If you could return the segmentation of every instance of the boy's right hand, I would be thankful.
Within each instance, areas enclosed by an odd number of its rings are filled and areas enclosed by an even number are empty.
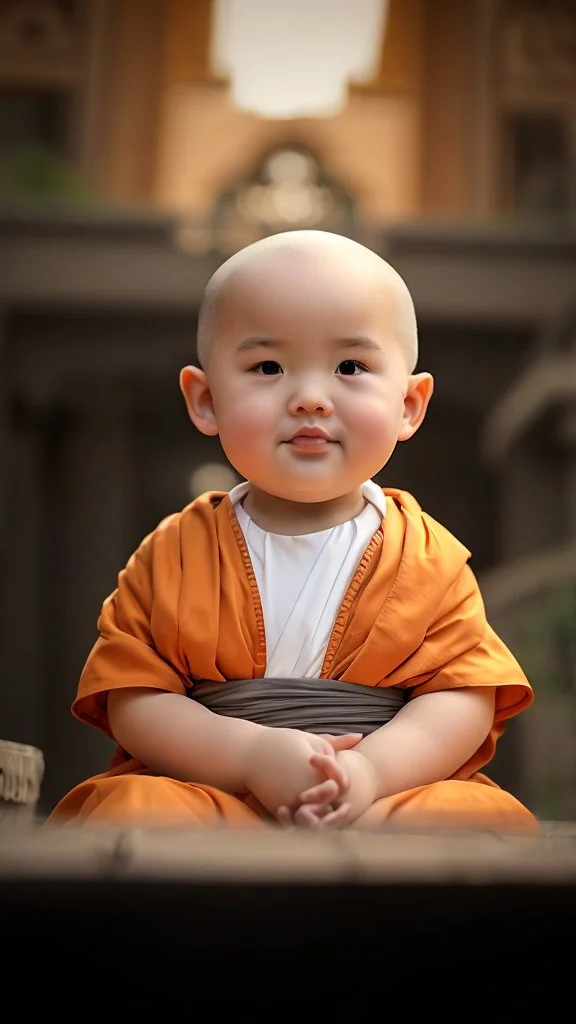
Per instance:
[[[347,772],[336,762],[336,751],[354,747],[361,739],[361,734],[351,734],[346,736],[329,739],[299,730],[280,728],[262,728],[246,749],[244,765],[244,779],[246,788],[275,816],[279,807],[295,809],[299,804],[299,794],[325,780],[327,776],[311,765],[310,759],[317,755],[330,759],[330,774],[339,798],[343,797],[348,787]]]

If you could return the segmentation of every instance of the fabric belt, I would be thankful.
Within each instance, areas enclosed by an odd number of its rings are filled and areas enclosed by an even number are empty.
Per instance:
[[[214,713],[247,720],[270,727],[294,728],[317,734],[328,733],[335,735],[357,732],[367,735],[391,720],[406,702],[408,695],[406,691],[398,688],[380,688],[330,679],[272,678],[258,678],[223,682],[199,681],[194,684],[189,696]]]

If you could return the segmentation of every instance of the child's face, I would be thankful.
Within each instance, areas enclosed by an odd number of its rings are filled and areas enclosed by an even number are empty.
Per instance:
[[[420,378],[409,375],[405,357],[394,335],[397,322],[396,295],[373,276],[317,260],[288,260],[284,257],[258,269],[258,274],[240,271],[228,285],[215,313],[212,348],[206,375],[213,429],[192,416],[198,427],[208,433],[218,433],[226,456],[239,473],[261,491],[289,501],[321,502],[357,493],[362,482],[376,474],[388,461],[399,439],[405,439],[415,431],[413,406]]]

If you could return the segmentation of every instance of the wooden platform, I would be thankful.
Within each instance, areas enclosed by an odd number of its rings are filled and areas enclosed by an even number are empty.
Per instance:
[[[132,1021],[135,1012],[146,1020],[194,1019],[195,1014],[234,1010],[259,1015],[355,1012],[359,1018],[396,1009],[409,1021],[435,1011],[445,1020],[514,1020],[519,1013],[533,1014],[538,1005],[553,1015],[572,994],[576,914],[576,824],[549,823],[540,836],[482,833],[311,833],[95,829],[5,828],[0,830],[0,923],[9,949],[2,956],[1,1010],[54,1011],[60,1020]]]

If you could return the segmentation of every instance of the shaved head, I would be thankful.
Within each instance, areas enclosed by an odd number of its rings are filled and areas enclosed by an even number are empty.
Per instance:
[[[276,264],[279,285],[288,260],[291,267],[301,267],[304,282],[313,268],[320,266],[329,272],[332,266],[340,277],[359,273],[372,281],[389,298],[392,318],[391,332],[401,349],[406,361],[408,372],[413,373],[418,356],[417,322],[413,303],[409,290],[400,275],[384,260],[370,249],[347,237],[322,231],[300,230],[272,235],[254,243],[236,253],[218,268],[207,284],[199,313],[197,341],[197,353],[200,364],[204,369],[208,368],[214,338],[216,318],[219,306],[232,284],[241,284],[243,289],[258,289],[259,272],[266,268],[268,274]]]

